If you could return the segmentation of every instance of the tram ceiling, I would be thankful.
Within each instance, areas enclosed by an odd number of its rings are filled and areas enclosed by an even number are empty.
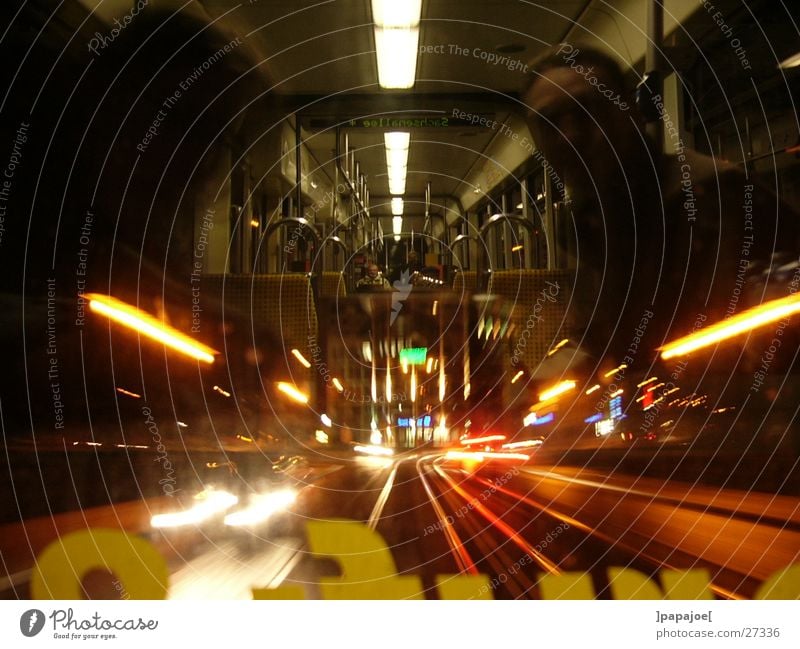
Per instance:
[[[526,84],[524,65],[548,44],[561,40],[592,0],[555,0],[545,3],[512,2],[495,0],[423,0],[416,85],[403,94],[483,92],[520,92]],[[198,4],[210,18],[238,36],[247,36],[274,85],[275,91],[284,94],[324,94],[344,92],[381,92],[377,83],[377,70],[370,0],[334,0],[330,2],[307,0],[283,0],[243,3],[234,12],[232,0],[198,0]]]

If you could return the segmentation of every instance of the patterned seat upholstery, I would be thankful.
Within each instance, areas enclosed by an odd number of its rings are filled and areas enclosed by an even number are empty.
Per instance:
[[[310,337],[317,335],[317,317],[309,276],[299,273],[281,274],[243,275],[203,275],[201,282],[201,290],[215,296],[225,308],[226,313],[233,317],[244,318],[257,329],[264,327],[277,337],[285,348],[306,348]]]
[[[465,291],[477,291],[477,271],[463,271],[458,273],[454,276],[453,283],[453,289],[458,293]]]
[[[524,363],[529,368],[535,368],[546,356],[548,351],[563,338],[568,338],[569,334],[566,313],[571,291],[572,272],[568,270],[516,269],[496,271],[491,274],[489,289],[489,293],[503,297],[512,309],[512,321],[514,328],[510,335],[510,342],[520,363]],[[516,345],[525,329],[529,330],[524,345]]]
[[[320,278],[319,291],[320,297],[346,297],[346,293],[345,279],[343,273],[334,271],[326,271],[321,274]]]

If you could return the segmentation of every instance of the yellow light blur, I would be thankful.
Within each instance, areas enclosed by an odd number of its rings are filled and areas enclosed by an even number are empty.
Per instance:
[[[309,396],[299,390],[294,386],[285,382],[277,382],[277,388],[292,399],[303,404],[308,404]]]
[[[304,367],[309,368],[311,367],[311,363],[306,359],[298,349],[292,349],[291,353]]]
[[[411,399],[412,403],[416,401],[417,383],[416,366],[411,366],[411,372],[410,385]]]
[[[426,367],[426,371],[429,375],[431,373],[433,365],[433,360],[434,360],[432,356],[427,357]]]
[[[214,385],[212,390],[216,391],[222,395],[222,396],[229,397],[231,396],[231,393],[223,389],[219,386],[218,385]]]
[[[289,507],[296,500],[296,494],[293,490],[287,489],[279,491],[255,496],[248,507],[227,515],[224,519],[224,524],[228,526],[244,526],[255,525],[264,522],[272,515]]]
[[[466,446],[477,444],[483,444],[488,443],[494,441],[502,441],[508,438],[504,435],[490,435],[481,437],[465,439],[461,440],[461,443]]]
[[[253,219],[250,223],[252,227],[257,228],[261,225],[260,224],[258,220]]]
[[[513,384],[517,382],[522,375],[523,377],[524,372],[523,370],[519,370],[511,380],[512,385]]]
[[[110,296],[95,294],[88,294],[89,306],[91,310],[144,335],[188,356],[210,364],[214,362],[214,355],[218,352],[171,327],[161,322],[149,314],[139,309]]]
[[[648,384],[658,380],[658,379],[659,378],[654,376],[647,379],[642,382],[637,384],[637,387],[642,387]]]
[[[619,396],[624,393],[624,390],[623,389],[619,389],[613,393],[609,395],[609,398],[613,398]]]
[[[344,391],[343,385],[342,384],[338,378],[334,377],[332,380],[332,382],[336,390],[340,393]]]
[[[547,356],[550,356],[554,354],[570,341],[569,340],[565,338],[560,341],[548,352]]]
[[[504,444],[503,443],[502,448],[506,449],[527,448],[532,447],[536,447],[542,445],[543,441],[537,439],[535,440],[526,440]]]
[[[236,437],[238,439],[245,442],[252,443],[253,439],[249,437],[239,434],[237,434]]]
[[[481,453],[469,451],[448,451],[445,455],[445,459],[452,460],[470,460],[479,462],[483,462],[483,456]]]
[[[133,398],[141,398],[141,395],[138,394],[119,387],[118,388],[117,386],[116,391],[127,396],[129,396]]]
[[[200,523],[238,503],[238,497],[226,491],[205,490],[193,498],[198,503],[186,511],[156,515],[151,518],[151,526],[155,528],[169,528]]]
[[[565,380],[544,391],[539,394],[539,401],[546,401],[569,391],[576,387],[576,382],[573,380]]]
[[[696,332],[672,342],[660,348],[661,356],[664,360],[685,355],[731,338],[785,318],[800,311],[800,292],[786,297],[770,301],[745,311],[726,320],[711,325]]]
[[[315,430],[315,438],[318,443],[325,444],[329,444],[329,438],[328,434],[321,430]]]
[[[357,445],[354,447],[354,451],[368,455],[379,456],[389,456],[393,455],[393,450],[390,448],[380,446],[372,445]]]
[[[511,250],[512,252],[516,252],[522,250],[524,245],[520,244],[512,247]]]
[[[588,395],[600,389],[601,386],[599,384],[595,384],[595,385],[588,389],[584,394]]]
[[[432,309],[432,315],[435,316],[437,315],[438,305],[438,300],[434,300],[433,302]]]
[[[610,377],[619,371],[626,369],[628,367],[626,364],[622,364],[617,367],[605,373],[603,376],[607,378]]]

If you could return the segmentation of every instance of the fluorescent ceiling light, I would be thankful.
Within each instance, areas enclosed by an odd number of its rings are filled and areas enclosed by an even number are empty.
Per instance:
[[[373,17],[375,24],[381,27],[408,28],[418,26],[421,13],[421,0],[372,0],[372,7]]]
[[[373,0],[372,5],[379,81],[380,87],[402,89],[413,87],[415,80],[419,35],[419,24],[421,12],[421,0]]]
[[[390,193],[395,194],[404,194],[407,171],[407,163],[410,141],[410,132],[388,132],[384,134],[384,139],[386,150],[386,158],[390,189]]]
[[[398,179],[394,179],[390,177],[389,182],[390,194],[404,194],[406,186],[405,177]]]
[[[408,149],[387,149],[386,152],[387,168],[403,168],[407,167]]]
[[[415,82],[419,33],[418,28],[408,30],[404,29],[384,29],[376,27],[374,31],[375,35],[379,85],[383,88],[390,89],[408,89],[413,87]]]
[[[402,230],[402,216],[396,216],[392,218],[393,235],[397,235],[401,234]]]
[[[391,200],[391,211],[394,216],[402,216],[404,207],[404,202],[402,198],[398,197],[393,197]]]
[[[410,132],[394,131],[396,132],[388,132],[384,133],[384,137],[385,147],[388,149],[408,149],[410,142]]]

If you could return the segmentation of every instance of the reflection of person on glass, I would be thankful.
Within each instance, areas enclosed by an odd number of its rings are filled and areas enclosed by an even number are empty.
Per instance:
[[[369,264],[367,271],[367,275],[358,281],[356,287],[360,291],[386,291],[391,290],[388,280],[383,276],[377,265],[373,264]]]
[[[640,348],[652,350],[666,340],[688,333],[700,312],[712,323],[732,314],[729,299],[741,291],[741,268],[752,269],[757,259],[768,265],[778,249],[788,250],[796,260],[796,213],[779,201],[773,192],[750,179],[735,165],[697,153],[683,146],[677,115],[670,114],[659,95],[652,99],[654,109],[663,121],[668,153],[659,153],[645,133],[642,120],[621,68],[607,55],[579,45],[560,44],[549,49],[532,64],[533,73],[524,100],[529,110],[527,120],[541,161],[555,191],[564,190],[575,233],[576,248],[573,316],[576,332],[592,354],[625,349],[646,311],[654,314]],[[741,303],[732,310],[739,312],[746,307]]]

